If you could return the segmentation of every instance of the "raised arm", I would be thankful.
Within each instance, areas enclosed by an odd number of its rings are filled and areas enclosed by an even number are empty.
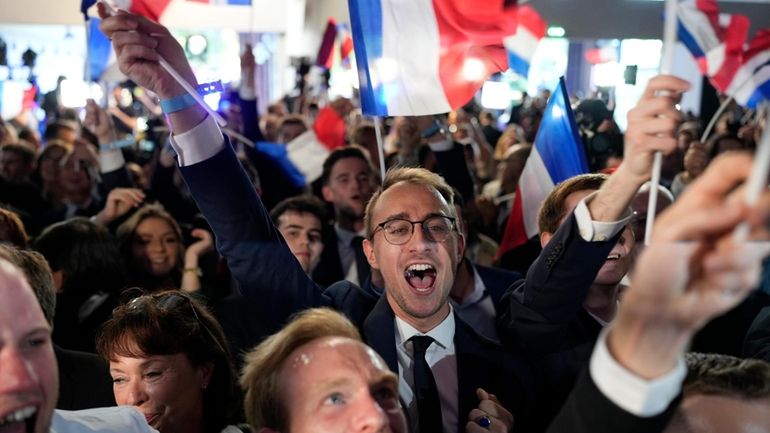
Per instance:
[[[214,231],[218,249],[227,260],[231,270],[238,281],[242,292],[271,323],[279,325],[291,314],[297,310],[321,303],[320,291],[305,274],[273,225],[253,186],[246,176],[235,154],[216,124],[199,105],[194,104],[165,115],[173,134],[172,141],[184,177],[196,202]],[[166,100],[184,95],[184,90],[159,63],[160,55],[191,84],[195,85],[196,81],[182,48],[165,27],[141,17],[122,11],[109,17],[100,3],[99,12],[103,19],[102,30],[113,41],[121,71],[140,84]]]

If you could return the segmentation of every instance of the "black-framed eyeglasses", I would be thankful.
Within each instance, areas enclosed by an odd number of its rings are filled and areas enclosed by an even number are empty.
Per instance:
[[[154,301],[155,306],[162,312],[168,312],[177,309],[184,303],[188,305],[196,322],[201,326],[211,339],[224,354],[228,353],[216,336],[199,316],[193,303],[190,297],[182,294],[171,292],[166,293],[140,296],[131,300],[128,304],[129,309],[139,310],[142,304]]]
[[[377,225],[373,235],[380,231],[382,231],[386,241],[394,245],[402,245],[408,242],[413,237],[415,223],[420,225],[424,234],[430,241],[437,242],[444,242],[455,228],[455,218],[445,216],[437,215],[418,221],[413,221],[402,218],[393,218]]]

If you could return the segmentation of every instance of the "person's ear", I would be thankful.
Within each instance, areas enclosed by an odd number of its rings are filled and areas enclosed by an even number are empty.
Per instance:
[[[368,262],[372,268],[380,270],[378,263],[373,247],[373,242],[368,239],[364,239],[362,244],[363,250]]]
[[[325,201],[329,202],[333,202],[334,196],[334,194],[332,190],[327,185],[323,185],[321,190],[322,196]]]
[[[203,390],[207,389],[212,378],[215,367],[213,362],[207,362],[198,368],[199,379],[200,381],[200,385]]]
[[[542,232],[540,235],[540,240],[541,248],[544,248],[551,239],[553,236],[553,234],[549,232]]]

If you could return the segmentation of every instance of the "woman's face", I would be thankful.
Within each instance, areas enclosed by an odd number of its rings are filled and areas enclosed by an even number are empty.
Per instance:
[[[66,152],[64,149],[57,148],[49,151],[44,157],[40,159],[40,175],[45,184],[52,184],[57,183],[59,179],[60,163]]]
[[[171,355],[156,355],[143,358],[136,358],[113,355],[110,364],[110,372],[113,382],[113,391],[117,405],[130,405],[135,407],[145,416],[147,423],[161,433],[174,433],[201,432],[203,428],[203,393],[209,383],[214,368],[209,364],[198,368],[192,364],[185,353]]]
[[[151,275],[161,277],[169,274],[177,265],[181,247],[180,242],[174,229],[165,219],[157,217],[149,217],[140,222],[136,227],[132,242],[132,251],[134,260]]]

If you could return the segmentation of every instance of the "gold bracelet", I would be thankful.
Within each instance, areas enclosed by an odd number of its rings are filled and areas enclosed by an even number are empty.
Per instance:
[[[199,277],[203,276],[202,275],[202,272],[200,268],[198,267],[194,267],[190,268],[184,268],[183,270],[183,274],[190,273],[194,273]]]

